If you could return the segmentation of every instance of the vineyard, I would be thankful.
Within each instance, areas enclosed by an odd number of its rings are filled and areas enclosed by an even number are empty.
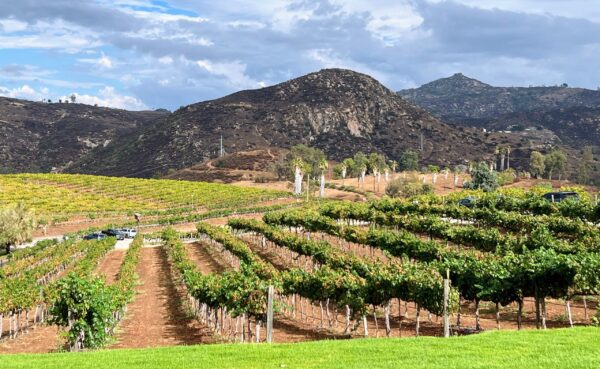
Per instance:
[[[134,238],[123,250],[115,249],[116,240],[81,241],[74,237],[61,241],[46,241],[12,252],[0,268],[0,352],[52,352],[59,348],[77,351],[101,348],[141,348],[209,343],[284,343],[341,338],[386,337],[392,343],[394,337],[461,335],[486,331],[565,328],[596,323],[600,288],[600,231],[596,225],[600,211],[591,198],[557,204],[539,200],[536,192],[458,193],[443,197],[430,195],[404,200],[383,199],[366,202],[326,201],[299,203],[295,206],[254,206],[247,201],[252,194],[262,199],[283,194],[257,191],[244,196],[235,188],[220,201],[209,193],[202,201],[203,213],[161,214],[156,220],[164,229]],[[117,190],[102,179],[91,185],[77,184],[70,176],[66,191],[81,191],[75,188],[103,188],[107,194]],[[167,226],[178,221],[197,222],[193,232],[179,232]],[[468,195],[479,198],[474,207],[457,206],[457,200]],[[226,226],[210,225],[210,217],[226,217]],[[165,196],[161,200],[176,206],[178,200]],[[60,176],[44,182],[60,181]]]
[[[23,202],[27,207],[35,209],[37,213],[50,218],[65,219],[76,216],[93,217],[139,213],[145,215],[157,214],[170,215],[206,210],[220,209],[253,205],[259,202],[278,198],[289,197],[289,193],[208,183],[167,180],[141,179],[79,175],[47,174],[19,174],[17,175],[0,175],[0,207]]]

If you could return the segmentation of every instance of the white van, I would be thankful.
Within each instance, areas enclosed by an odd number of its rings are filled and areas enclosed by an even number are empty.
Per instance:
[[[124,233],[127,238],[134,238],[137,234],[137,230],[133,228],[124,228],[119,231],[122,231]]]

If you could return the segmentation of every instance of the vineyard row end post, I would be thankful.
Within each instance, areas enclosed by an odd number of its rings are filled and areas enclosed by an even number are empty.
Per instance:
[[[274,293],[274,289],[273,285],[269,285],[268,289],[267,312],[267,343],[272,343],[273,337],[273,307]]]

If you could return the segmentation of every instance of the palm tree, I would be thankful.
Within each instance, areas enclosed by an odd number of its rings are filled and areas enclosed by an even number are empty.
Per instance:
[[[325,193],[325,171],[326,171],[328,167],[328,163],[326,159],[324,158],[319,161],[318,167],[321,171],[320,176],[320,197],[324,199]]]
[[[0,209],[0,245],[4,246],[6,250],[6,253],[10,253],[11,246],[16,245],[31,239],[32,232],[36,225],[35,218],[33,212],[20,203],[13,208]]]
[[[394,175],[398,166],[398,165],[397,161],[393,160],[391,161],[390,162],[389,167],[391,168],[392,174],[392,180],[394,179]]]
[[[294,168],[294,194],[298,195],[302,193],[302,189],[303,169],[305,165],[301,158],[297,158],[293,159],[292,164]]]
[[[352,169],[354,165],[354,160],[351,158],[347,158],[342,161],[342,185],[344,185],[344,181],[346,176],[348,173],[348,171],[352,172]]]
[[[500,172],[504,171],[505,152],[505,148],[503,146],[500,150]]]
[[[360,173],[359,182],[360,184],[361,182],[364,187],[366,173],[367,171],[367,165],[365,164],[361,164],[359,168]]]
[[[506,148],[507,158],[507,170],[510,169],[510,158],[511,148],[509,144]]]

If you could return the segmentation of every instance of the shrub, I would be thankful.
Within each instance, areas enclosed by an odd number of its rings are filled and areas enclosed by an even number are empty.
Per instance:
[[[489,169],[488,165],[482,161],[481,163],[477,164],[471,173],[472,181],[464,184],[464,187],[468,189],[481,189],[486,192],[490,192],[495,190],[499,187],[498,181],[497,174]]]
[[[405,178],[398,178],[390,182],[389,183],[386,188],[386,194],[391,197],[395,198],[400,197],[409,197],[413,196],[429,194],[433,193],[433,189],[432,185],[422,183],[418,176],[412,175]]]
[[[498,181],[498,184],[501,186],[512,183],[516,180],[517,176],[515,171],[512,169],[508,169],[508,170],[498,173],[497,177]]]

